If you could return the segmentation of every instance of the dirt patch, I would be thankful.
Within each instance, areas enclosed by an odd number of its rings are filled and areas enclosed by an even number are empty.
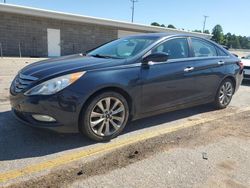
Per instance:
[[[7,102],[9,101],[8,97],[3,97],[5,98],[0,99],[0,103]]]
[[[231,171],[235,169],[236,162],[234,161],[228,160],[226,160],[218,164],[218,166],[221,170],[226,171]]]
[[[247,187],[243,185],[239,182],[233,181],[235,180],[227,179],[229,180],[225,180],[225,187],[230,188],[247,188]]]
[[[218,181],[212,180],[205,185],[200,185],[199,188],[247,188],[247,187],[241,184],[241,183],[231,179],[224,179],[226,180]]]

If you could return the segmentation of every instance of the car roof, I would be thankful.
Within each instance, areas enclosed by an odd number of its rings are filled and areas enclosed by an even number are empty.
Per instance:
[[[166,37],[196,37],[200,38],[205,39],[205,38],[197,36],[198,35],[186,34],[177,34],[161,33],[145,33],[141,34],[137,34],[126,36],[129,37],[137,36],[144,37],[157,37],[161,38]]]

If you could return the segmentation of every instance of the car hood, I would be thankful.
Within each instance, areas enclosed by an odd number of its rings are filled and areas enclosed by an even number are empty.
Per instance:
[[[126,60],[122,59],[115,59],[99,58],[87,56],[83,56],[82,54],[78,54],[76,55],[72,55],[56,58],[45,60],[30,64],[21,70],[20,73],[31,76],[41,79],[47,77],[64,73],[83,71],[109,67],[114,66],[118,66],[124,64]]]
[[[249,68],[250,64],[250,59],[241,59],[241,63],[242,62],[244,66],[248,66]]]

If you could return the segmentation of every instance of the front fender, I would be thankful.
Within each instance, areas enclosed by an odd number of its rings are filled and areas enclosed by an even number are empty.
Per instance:
[[[86,74],[70,87],[71,90],[78,93],[81,97],[80,103],[79,105],[80,107],[78,113],[80,114],[81,110],[84,106],[89,98],[95,94],[99,91],[104,89],[107,88],[118,88],[124,91],[129,95],[132,100],[133,106],[140,106],[141,92],[140,75],[140,71],[141,67],[139,66],[132,66],[134,67],[130,67],[118,69],[111,69],[91,71],[87,72]]]

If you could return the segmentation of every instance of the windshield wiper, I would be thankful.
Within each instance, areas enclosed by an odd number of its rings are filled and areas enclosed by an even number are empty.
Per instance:
[[[120,59],[124,59],[122,58],[108,55],[97,54],[93,54],[92,56],[92,54],[89,56],[100,58],[107,58]]]

